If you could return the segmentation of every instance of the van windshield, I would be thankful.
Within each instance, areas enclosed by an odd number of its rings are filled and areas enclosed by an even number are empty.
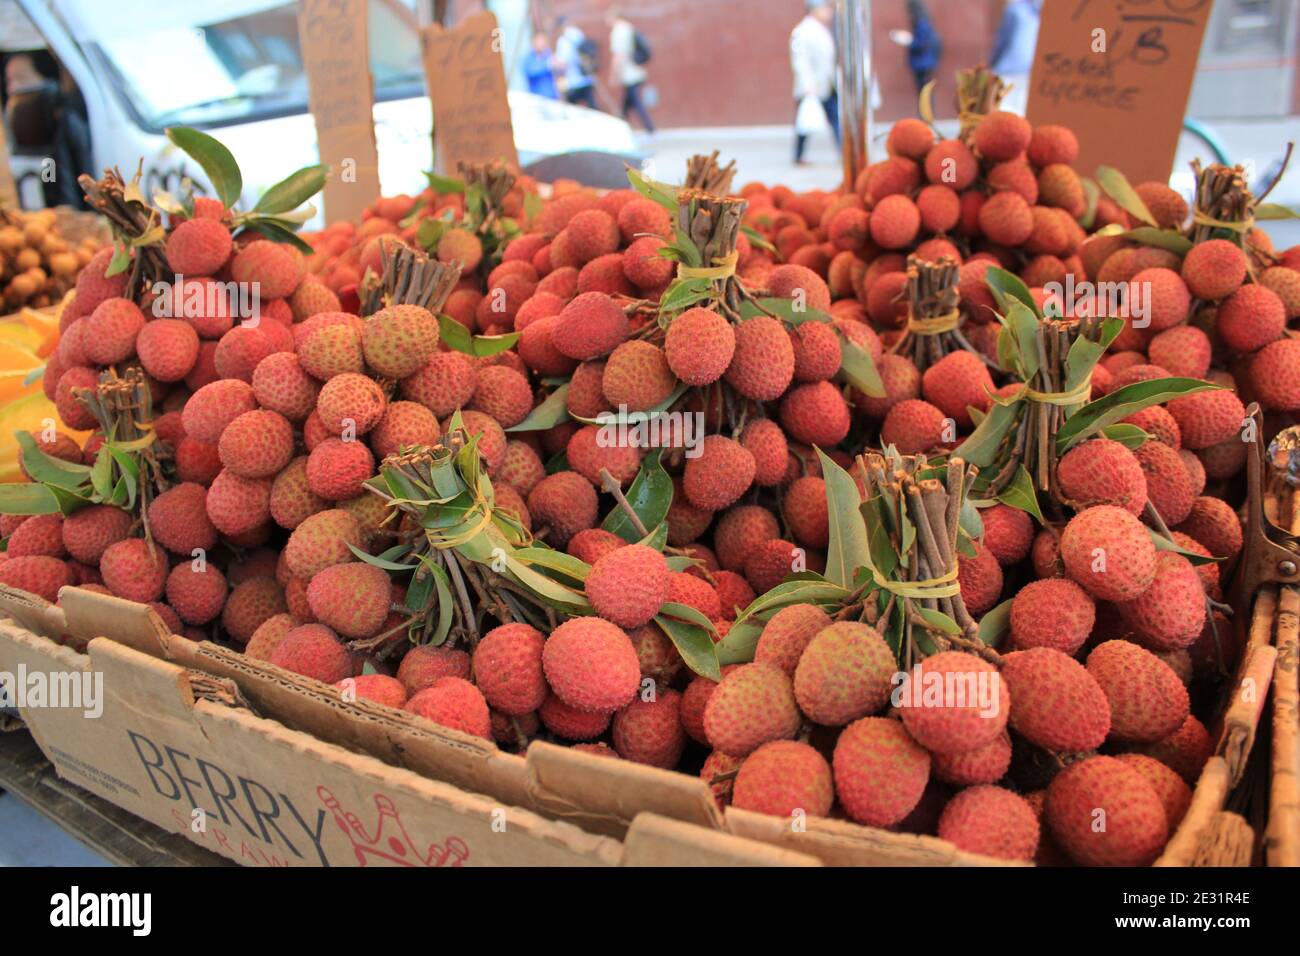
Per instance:
[[[88,56],[100,60],[118,93],[143,128],[157,132],[172,125],[220,126],[306,112],[308,100],[297,21],[298,4],[260,0],[171,0],[165,4],[143,0],[60,0],[58,10]],[[370,60],[377,101],[424,95],[415,4],[418,0],[367,0]]]

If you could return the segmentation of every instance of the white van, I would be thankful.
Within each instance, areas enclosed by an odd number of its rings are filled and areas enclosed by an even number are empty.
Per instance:
[[[210,131],[234,153],[244,177],[245,204],[293,170],[318,162],[315,128],[307,107],[307,81],[300,56],[296,2],[251,0],[0,0],[0,22],[23,26],[0,31],[0,52],[7,56],[32,49],[33,36],[62,65],[84,101],[94,175],[109,166],[119,166],[128,179],[143,156],[145,195],[155,188],[175,190],[182,175],[203,181],[197,166],[169,145],[163,131],[168,126],[191,126]],[[431,114],[420,58],[416,0],[362,0],[368,4],[370,60],[375,92],[374,117],[383,194],[418,193],[426,184],[423,173],[432,167]],[[556,175],[553,156],[581,154],[584,181],[604,171],[624,183],[622,162],[638,163],[642,155],[632,130],[621,118],[512,89],[509,98],[521,166],[544,160],[549,177]],[[31,203],[49,159],[13,148],[12,166],[26,204]],[[507,35],[528,27],[502,20]],[[499,13],[507,17],[515,5],[506,4]]]

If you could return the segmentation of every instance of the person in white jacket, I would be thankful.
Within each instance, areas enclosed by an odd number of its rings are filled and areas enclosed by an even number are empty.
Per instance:
[[[800,105],[806,98],[813,97],[821,104],[837,143],[839,142],[839,111],[836,84],[836,47],[832,31],[833,11],[827,0],[808,0],[806,16],[793,28],[790,37],[791,64],[794,80],[793,92],[797,114]],[[809,134],[800,131],[798,122],[796,128],[794,161],[796,165],[805,165],[804,154]]]

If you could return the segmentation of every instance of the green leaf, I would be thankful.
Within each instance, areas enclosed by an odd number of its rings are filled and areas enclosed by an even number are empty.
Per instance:
[[[1009,631],[1010,612],[1013,599],[1007,599],[988,611],[980,620],[978,624],[978,636],[985,645],[995,648],[999,646],[1003,638]]]
[[[1188,550],[1151,528],[1147,528],[1148,533],[1157,550],[1168,551],[1179,554],[1188,559],[1189,563],[1198,566],[1219,563],[1222,559],[1215,557],[1200,554]]]
[[[996,266],[989,266],[985,273],[985,280],[1003,312],[1005,314],[1010,302],[1017,299],[1037,315],[1037,306],[1026,284],[1015,274]]]
[[[987,469],[997,458],[998,451],[1004,439],[1016,424],[1023,402],[1004,404],[995,401],[991,406],[988,414],[953,453],[953,457],[959,457],[983,469]]]
[[[899,557],[890,534],[892,519],[888,512],[888,506],[881,496],[878,495],[864,502],[861,509],[868,533],[868,552],[870,560],[870,567],[882,578],[888,578],[898,567]]]
[[[636,543],[656,550],[662,551],[667,542],[668,522],[664,521],[651,530],[641,539]],[[699,560],[683,556],[684,560],[691,565],[703,565]]]
[[[673,490],[672,480],[664,469],[661,460],[663,450],[654,450],[643,460],[639,471],[625,495],[628,503],[646,528],[654,528],[664,522],[672,502]],[[616,505],[602,523],[601,528],[635,544],[642,536],[622,508]]]
[[[224,206],[230,208],[238,202],[242,191],[242,175],[234,157],[226,147],[215,138],[199,130],[187,127],[173,127],[166,130],[167,138],[197,162],[211,182]]]
[[[78,463],[64,461],[49,455],[42,451],[31,434],[25,431],[19,431],[15,436],[21,449],[21,463],[33,482],[52,485],[69,490],[76,489],[84,484],[90,475],[90,466]]]
[[[998,501],[1023,511],[1034,517],[1039,524],[1045,523],[1040,509],[1032,478],[1022,463],[1017,469],[1015,477],[997,498]]]
[[[1063,454],[1075,445],[1109,425],[1116,423],[1147,407],[1166,402],[1170,399],[1219,388],[1209,382],[1189,378],[1171,377],[1133,383],[1109,393],[1101,398],[1082,407],[1068,418],[1057,433],[1057,449],[1059,454]]]
[[[817,449],[823,475],[828,508],[829,534],[825,578],[846,588],[851,587],[855,571],[866,562],[868,554],[868,539],[866,526],[860,509],[861,497],[858,487],[852,476],[823,452]]]
[[[1121,171],[1112,167],[1100,166],[1097,171],[1097,181],[1106,194],[1123,209],[1144,223],[1155,226],[1155,218]]]
[[[841,360],[840,375],[850,384],[869,397],[882,398],[887,394],[870,354],[847,338],[841,336]]]
[[[720,664],[746,663],[753,660],[755,649],[763,629],[762,624],[756,620],[749,620],[741,623],[734,623],[716,647],[717,656]]]
[[[551,548],[536,546],[517,549],[514,553],[514,557],[525,564],[533,565],[560,573],[580,583],[585,581],[591,569],[590,565],[578,558]]]
[[[712,299],[712,283],[707,279],[699,278],[675,279],[659,300],[658,306],[661,313],[682,311],[703,301]]]
[[[687,666],[694,672],[709,679],[716,681],[721,679],[717,648],[710,631],[700,626],[661,614],[654,618],[655,622],[674,644]]]
[[[828,323],[833,322],[832,318],[828,313],[805,306],[803,309],[796,309],[794,299],[778,297],[766,297],[757,300],[758,310],[764,310],[789,325],[797,326],[809,321]],[[742,309],[742,317],[753,317],[745,314],[746,310]],[[751,303],[745,303],[752,308]]]
[[[1097,208],[1101,194],[1100,188],[1093,179],[1086,177],[1081,177],[1086,202],[1084,215],[1078,220],[1087,232],[1092,232],[1095,221]]]
[[[546,430],[570,418],[567,406],[567,396],[570,384],[565,383],[552,392],[544,401],[537,406],[519,423],[506,429],[507,432],[520,432]]]
[[[776,247],[759,232],[751,226],[743,225],[740,230],[746,237],[753,247],[770,252],[777,252]]]
[[[432,171],[428,171],[424,174],[430,186],[437,193],[441,195],[454,193],[465,194],[466,186],[464,182],[453,177],[444,176]]]
[[[330,173],[330,167],[321,164],[301,168],[269,188],[259,199],[253,210],[270,215],[287,212],[296,209],[322,190]]]
[[[516,344],[520,337],[520,333],[512,333],[490,336],[478,336],[471,334],[467,328],[446,314],[439,314],[440,339],[453,350],[476,357],[488,357],[504,352]]]
[[[1041,367],[1041,359],[1037,345],[1037,334],[1040,322],[1037,312],[1017,301],[1010,301],[1005,321],[1015,339],[1018,354],[1020,375],[1023,381],[1031,382]]]
[[[378,568],[389,571],[404,572],[410,572],[418,567],[418,563],[405,563],[392,560],[388,557],[372,555],[365,551],[349,544],[349,548],[359,560]]]
[[[523,209],[525,220],[530,224],[534,222],[543,210],[544,206],[544,202],[541,196],[534,192],[529,192],[524,195],[523,204]]]
[[[631,187],[645,197],[659,204],[669,211],[675,219],[678,213],[678,201],[676,188],[668,185],[656,182],[645,177],[637,170],[628,165],[627,170],[627,177]]]
[[[922,607],[918,604],[915,608],[916,613],[936,630],[946,634],[955,635],[960,635],[962,630],[952,618],[939,612]]]
[[[42,485],[34,483],[2,483],[0,487],[0,514],[27,515],[55,514],[61,511],[59,499],[52,490]]]
[[[848,589],[824,579],[814,577],[796,579],[784,582],[756,597],[736,618],[735,624],[740,624],[764,614],[794,604],[828,604],[843,601],[850,593]]]
[[[277,220],[260,217],[251,217],[243,221],[246,227],[258,233],[271,241],[293,246],[306,255],[311,255],[316,250],[293,232],[282,225]]]
[[[114,491],[113,456],[101,445],[90,473],[91,485],[96,495],[105,501],[112,500]]]
[[[1104,427],[1101,431],[1101,435],[1106,438],[1117,442],[1132,450],[1139,447],[1152,437],[1140,427],[1129,423],[1120,422]]]
[[[132,259],[130,248],[125,242],[114,242],[113,253],[105,273],[106,277],[110,278],[125,272],[130,267]]]
[[[1123,328],[1124,324],[1122,319],[1112,317],[1104,320],[1100,338],[1096,341],[1086,336],[1081,335],[1077,337],[1068,350],[1065,364],[1066,380],[1063,387],[1066,392],[1074,389],[1090,375],[1106,349]]]
[[[1300,218],[1300,213],[1284,205],[1266,202],[1257,204],[1253,210],[1255,221],[1265,221],[1295,219]]]
[[[1190,251],[1193,246],[1193,242],[1175,230],[1167,229],[1161,229],[1151,226],[1145,226],[1126,231],[1122,235],[1126,238],[1147,246],[1166,249],[1174,252],[1181,256]]]

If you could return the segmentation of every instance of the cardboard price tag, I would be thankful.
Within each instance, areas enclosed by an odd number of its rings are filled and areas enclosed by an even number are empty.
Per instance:
[[[1075,130],[1081,149],[1076,169],[1091,176],[1099,165],[1115,166],[1133,182],[1167,181],[1171,171],[1203,36],[1213,5],[1212,0],[1044,0],[1026,114],[1032,125],[1061,124]]]
[[[434,143],[437,169],[455,176],[460,162],[482,163],[500,159],[516,167],[518,163],[509,106],[499,30],[495,16],[485,11],[466,18],[450,31],[434,23],[422,32],[424,66],[434,120]]]
[[[315,121],[321,162],[330,166],[333,172],[323,190],[326,221],[358,220],[363,210],[380,194],[377,151],[373,123],[373,84],[368,61],[367,5],[365,0],[300,0],[298,20],[301,49],[309,87],[309,106]]]

